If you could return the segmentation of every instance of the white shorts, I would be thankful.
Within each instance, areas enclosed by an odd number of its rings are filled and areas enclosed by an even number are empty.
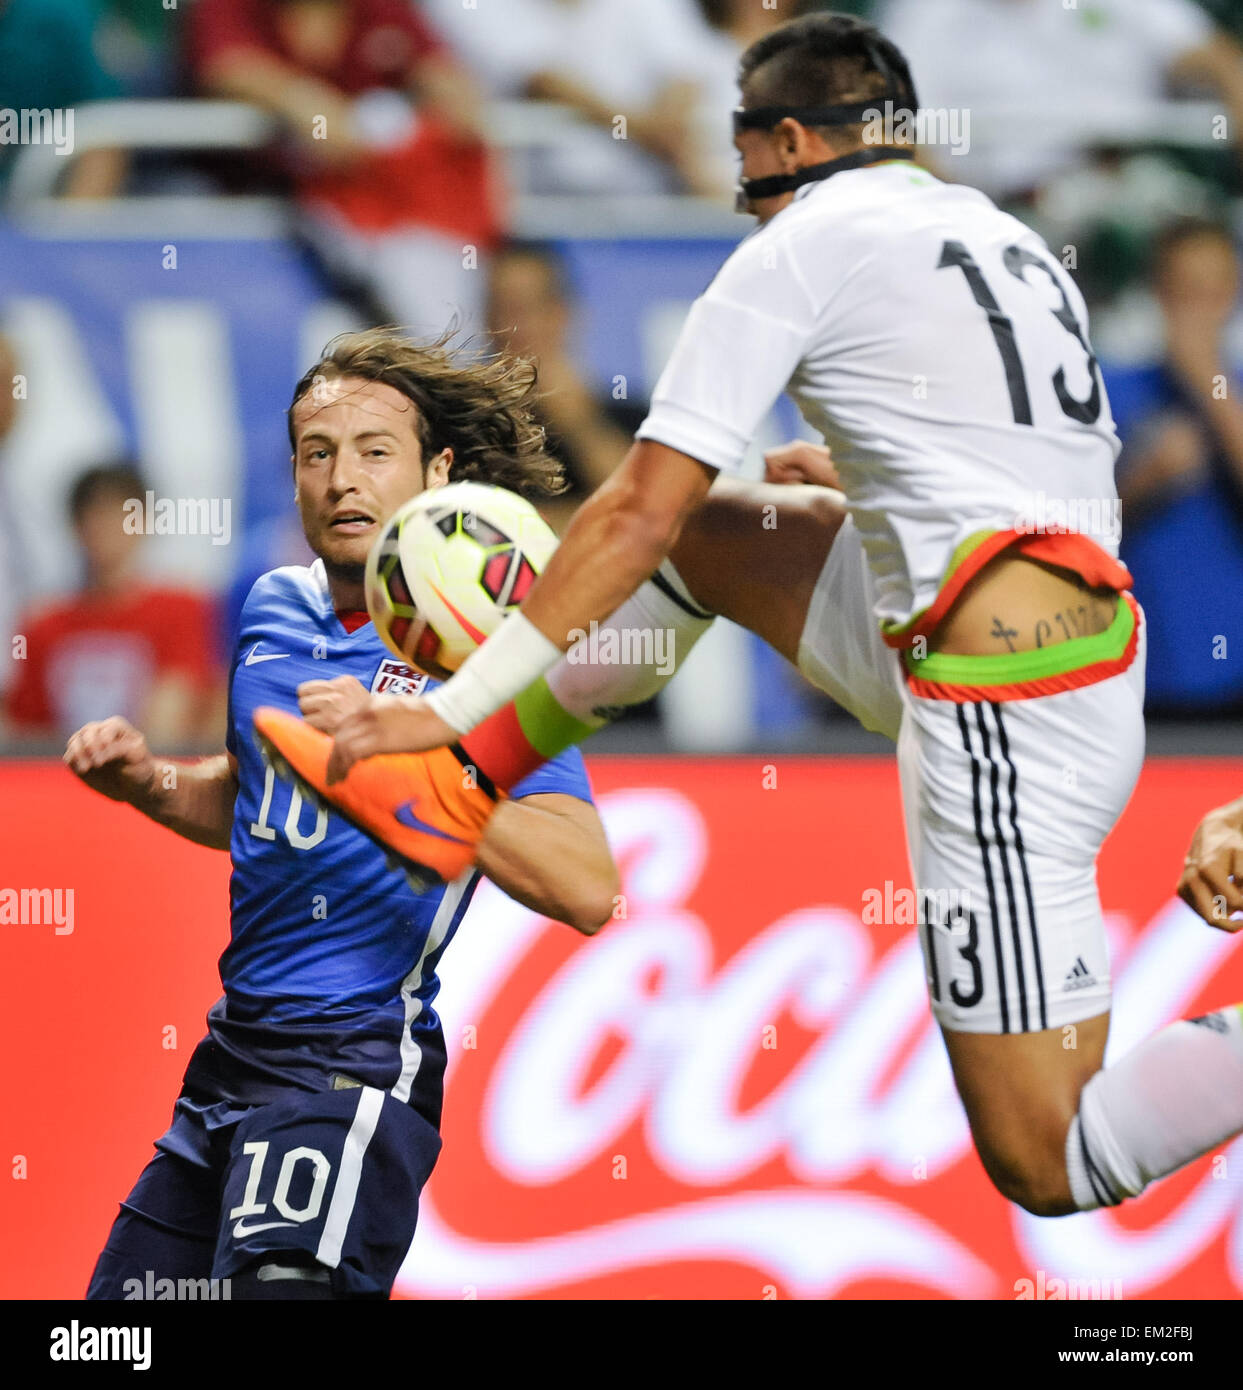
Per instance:
[[[884,644],[874,612],[875,588],[859,534],[851,518],[847,516],[836,534],[814,590],[800,643],[798,668],[812,684],[829,695],[867,729],[897,741],[904,710],[902,688],[905,682],[899,654]]]
[[[1093,682],[1055,693],[1015,699],[1004,687],[995,699],[956,684],[957,698],[947,698],[945,685],[911,687],[898,655],[884,645],[871,612],[872,587],[855,530],[848,520],[838,533],[810,607],[800,650],[800,670],[870,728],[896,736],[909,856],[920,908],[918,925],[933,1013],[944,1028],[963,1032],[1014,1033],[1062,1027],[1110,1009],[1110,971],[1095,870],[1096,855],[1130,798],[1142,762],[1145,649],[1142,612],[1133,604],[1130,642],[1099,660],[1111,634],[1119,647],[1128,625],[1122,609],[1110,633],[1048,648]],[[960,673],[989,658],[953,658]]]

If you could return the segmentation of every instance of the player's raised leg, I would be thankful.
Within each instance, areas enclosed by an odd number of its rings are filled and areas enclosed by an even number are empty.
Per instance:
[[[957,1085],[983,1165],[1000,1193],[1036,1215],[1055,1216],[1117,1204],[1243,1131],[1243,1005],[1235,1005],[1194,1020],[1181,1020],[1156,1033],[1109,1068],[1102,1067],[1109,1022],[1108,1014],[1032,1034],[1000,1036],[942,1029]]]
[[[975,671],[997,681],[999,658],[958,658],[935,674],[955,676],[958,699],[946,698],[950,685],[928,679],[920,696],[908,689],[899,752],[913,873],[921,895],[920,932],[929,990],[978,1152],[1001,1193],[1037,1215],[1057,1215],[1118,1203],[1243,1129],[1243,1014],[1235,1007],[1194,1022],[1176,1022],[1103,1070],[1110,1001],[1109,961],[1095,874],[1096,854],[1128,800],[1143,757],[1143,666],[1138,613],[1123,602],[1118,630],[1015,657],[1060,664],[1067,685],[1084,672],[1089,683],[1037,698],[966,698]],[[1122,672],[1096,680],[1079,660],[1088,649],[1108,663],[1101,639],[1118,644]],[[1057,677],[1028,669],[1027,675],[1048,681]]]
[[[859,535],[847,513],[843,494],[827,486],[756,483],[720,476],[703,504],[687,521],[670,558],[697,604],[754,632],[799,669],[811,684],[832,697],[867,728],[896,740],[902,713],[899,658],[884,642],[871,610],[876,593]],[[818,450],[825,462],[809,474],[829,476],[827,451]]]
[[[843,494],[823,487],[745,482],[722,475],[717,478],[703,505],[688,519],[669,558],[699,607],[753,631],[795,666],[815,585],[846,515]]]
[[[636,625],[643,631],[664,628],[661,647],[672,655],[667,663],[614,664],[590,658],[590,646],[558,663],[546,677],[547,697],[588,732],[659,692],[670,681],[715,616],[726,618],[754,632],[816,683],[854,708],[843,669],[852,666],[840,656],[870,643],[872,633],[861,550],[849,524],[840,492],[819,486],[754,483],[719,476],[701,507],[688,519],[669,558],[653,578],[599,628],[598,637]],[[835,649],[827,664],[812,657],[804,640],[813,606],[822,606],[835,614],[833,640],[816,645]],[[520,769],[501,766],[502,751],[485,747],[480,754],[507,779]],[[860,620],[856,629],[845,633],[851,614]],[[462,741],[478,748],[474,737]]]

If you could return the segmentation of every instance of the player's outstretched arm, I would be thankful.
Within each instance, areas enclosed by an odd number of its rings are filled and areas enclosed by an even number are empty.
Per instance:
[[[514,899],[542,914],[565,923],[590,936],[612,917],[620,891],[618,875],[598,813],[592,805],[570,795],[547,793],[503,801],[489,821],[476,860],[478,868]],[[407,697],[373,696],[351,675],[306,683],[298,687],[300,711],[312,726],[332,736],[345,720],[366,711],[377,717],[399,712]]]
[[[1180,897],[1212,926],[1231,932],[1243,930],[1243,917],[1232,921],[1233,914],[1243,914],[1243,796],[1235,801],[1209,812],[1194,833],[1177,890]]]
[[[567,924],[587,936],[596,933],[613,915],[620,896],[619,876],[595,807],[573,796],[548,793],[503,802],[489,821],[475,865],[507,894],[533,910]]]
[[[229,849],[237,787],[236,762],[228,752],[193,763],[184,763],[153,757],[143,734],[119,716],[85,725],[70,737],[63,759],[67,766],[94,790],[114,800],[126,802],[145,815],[187,839],[210,848]]]

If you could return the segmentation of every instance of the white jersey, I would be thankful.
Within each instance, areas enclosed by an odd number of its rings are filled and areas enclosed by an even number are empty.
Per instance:
[[[1106,570],[1117,570],[1117,497],[1112,470],[1119,445],[1098,367],[1088,345],[1084,302],[1070,278],[1038,236],[975,189],[944,183],[905,160],[842,172],[799,190],[788,207],[742,242],[692,309],[654,394],[650,414],[638,433],[724,471],[735,472],[756,429],[784,388],[830,446],[875,582],[875,612],[894,645],[908,639],[952,572],[965,573],[964,557],[996,552],[980,542],[1003,533],[1082,532],[1107,553],[1090,549]]]

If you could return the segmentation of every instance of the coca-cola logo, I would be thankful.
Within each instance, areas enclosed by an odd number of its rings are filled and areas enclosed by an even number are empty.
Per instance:
[[[983,1178],[928,1005],[917,938],[910,928],[863,923],[858,903],[876,864],[900,869],[901,840],[810,861],[796,845],[782,852],[781,813],[805,834],[799,808],[770,797],[751,863],[738,862],[747,812],[720,799],[701,773],[685,792],[662,786],[617,791],[600,799],[610,841],[624,875],[624,914],[589,943],[534,916],[485,883],[444,965],[440,1010],[451,1055],[443,1157],[422,1203],[418,1234],[398,1287],[409,1296],[509,1297],[569,1292],[670,1292],[657,1271],[682,1270],[696,1295],[821,1298],[854,1292],[1012,1299],[1016,1279],[1039,1267],[1063,1278],[1125,1279],[1129,1298],[1164,1284],[1227,1235],[1230,1276],[1243,1289],[1242,1148],[1220,1154],[1229,1175],[1171,1179],[1151,1221],[1152,1198],[1124,1210],[1042,1222],[1003,1202]],[[1187,1010],[1231,960],[1228,937],[1189,930],[1185,909],[1173,902],[1139,935],[1117,914],[1109,920],[1117,1004],[1111,1056]]]

